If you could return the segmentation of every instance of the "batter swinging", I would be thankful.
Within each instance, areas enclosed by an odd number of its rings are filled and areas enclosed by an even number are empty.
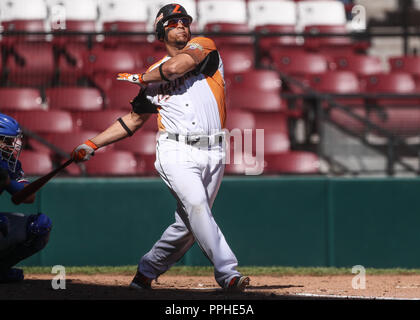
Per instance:
[[[137,272],[130,286],[136,289],[151,289],[151,282],[181,259],[196,241],[204,253],[214,266],[216,281],[223,289],[241,291],[249,284],[249,278],[241,275],[236,269],[238,262],[214,219],[211,210],[223,176],[225,152],[224,146],[225,138],[223,130],[226,116],[225,109],[225,92],[222,61],[213,41],[209,38],[199,37],[191,39],[190,26],[192,19],[180,4],[168,4],[160,9],[156,17],[155,26],[158,39],[164,42],[168,54],[142,74],[119,73],[118,79],[138,84],[141,88],[138,96],[132,101],[133,111],[119,119],[114,124],[99,135],[79,146],[73,151],[72,156],[76,161],[87,161],[96,149],[132,135],[150,117],[151,113],[158,113],[159,136],[157,142],[155,167],[177,201],[174,224],[170,225],[150,251],[141,258]]]

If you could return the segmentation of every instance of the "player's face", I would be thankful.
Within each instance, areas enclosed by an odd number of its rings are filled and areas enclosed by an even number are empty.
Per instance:
[[[166,40],[171,44],[178,46],[185,46],[188,41],[189,41],[190,37],[190,28],[189,30],[190,23],[189,19],[185,18],[177,18],[169,20],[165,23],[166,27],[165,27],[167,38]]]
[[[10,170],[14,171],[15,169],[16,162],[19,156],[22,144],[22,137],[20,134],[18,137],[14,137],[0,136],[0,155],[1,159],[7,161],[9,166]]]
[[[13,149],[14,142],[15,138],[7,137],[2,137],[0,140],[0,150],[4,151],[5,152],[11,152]]]

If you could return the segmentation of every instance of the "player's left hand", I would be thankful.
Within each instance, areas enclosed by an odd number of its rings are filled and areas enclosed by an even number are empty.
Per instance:
[[[73,150],[71,154],[71,158],[76,162],[86,161],[90,159],[90,157],[94,155],[94,151],[99,148],[94,144],[94,143],[89,140],[86,141],[86,142],[80,145]]]
[[[117,80],[126,81],[137,84],[143,87],[145,87],[148,85],[142,79],[143,74],[137,74],[123,73],[119,73],[117,77]]]

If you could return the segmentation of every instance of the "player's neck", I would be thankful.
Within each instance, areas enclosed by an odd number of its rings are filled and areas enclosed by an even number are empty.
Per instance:
[[[173,57],[177,55],[185,46],[185,44],[179,45],[174,44],[170,44],[166,42],[165,43],[166,49],[168,53],[168,56]]]

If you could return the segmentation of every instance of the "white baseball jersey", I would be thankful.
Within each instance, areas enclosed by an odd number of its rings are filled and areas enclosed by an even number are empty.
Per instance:
[[[196,134],[212,134],[220,131],[224,128],[226,116],[225,95],[225,88],[223,68],[223,64],[219,54],[219,64],[216,72],[212,75],[205,75],[201,73],[197,75],[191,72],[173,81],[150,84],[146,91],[146,95],[150,102],[158,106],[158,130],[185,135],[193,133]],[[210,38],[198,37],[188,42],[182,53],[186,53],[191,55],[195,59],[203,58],[216,49],[214,42]],[[172,57],[166,56],[155,64],[150,67],[148,71],[158,68],[160,64],[167,61]]]

